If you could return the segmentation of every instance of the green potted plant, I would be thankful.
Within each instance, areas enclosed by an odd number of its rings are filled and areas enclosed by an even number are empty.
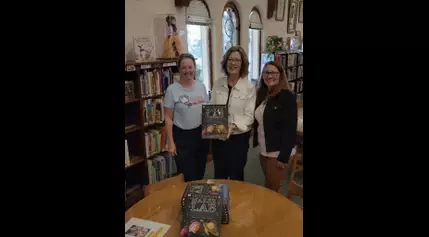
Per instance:
[[[277,51],[283,50],[284,40],[283,42],[283,37],[275,36],[277,35],[271,35],[273,36],[268,36],[266,43],[266,52],[273,54]]]

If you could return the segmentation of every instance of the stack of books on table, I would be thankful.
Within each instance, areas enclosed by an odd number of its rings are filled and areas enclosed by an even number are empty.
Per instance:
[[[220,224],[225,224],[229,223],[229,188],[227,184],[190,183],[187,186],[182,196],[181,202],[182,212],[182,218],[180,235],[186,237],[186,236],[205,237],[213,236],[218,237],[220,236]]]

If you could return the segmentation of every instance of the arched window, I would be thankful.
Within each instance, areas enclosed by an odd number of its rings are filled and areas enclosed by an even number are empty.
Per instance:
[[[223,41],[222,43],[223,49],[223,53],[225,53],[230,47],[234,46],[239,45],[240,31],[240,27],[239,16],[238,11],[236,7],[232,2],[229,2],[225,5],[222,17],[222,36]]]
[[[261,63],[260,58],[261,52],[262,46],[261,48],[262,32],[263,28],[261,18],[259,11],[255,8],[253,8],[249,16],[249,44],[248,49],[249,65],[249,80],[257,81],[259,77],[261,72],[260,63]]]
[[[202,0],[191,0],[189,7],[186,8],[186,16],[187,36],[188,52],[194,56],[196,60],[196,78],[202,82],[203,82],[207,90],[211,90],[212,82],[212,78],[211,51],[211,29],[210,31],[211,20],[209,10],[206,3]]]

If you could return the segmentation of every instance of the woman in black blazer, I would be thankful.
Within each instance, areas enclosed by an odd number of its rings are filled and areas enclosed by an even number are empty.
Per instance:
[[[260,163],[266,179],[265,186],[270,189],[276,191],[280,190],[282,181],[286,178],[286,166],[291,155],[293,155],[297,130],[297,104],[295,96],[289,86],[286,76],[285,70],[278,62],[270,61],[263,66],[262,77],[258,86],[255,110],[254,135],[254,148],[259,144],[260,150]]]

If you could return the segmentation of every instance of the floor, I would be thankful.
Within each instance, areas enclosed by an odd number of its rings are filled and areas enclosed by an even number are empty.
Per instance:
[[[248,159],[247,163],[245,167],[245,181],[259,185],[264,185],[264,177],[260,166],[259,159],[258,147],[254,148],[250,148],[248,154]],[[213,162],[210,162],[206,167],[205,179],[210,179],[214,177],[214,171]],[[285,180],[282,186],[281,194],[282,192],[285,196],[287,192],[287,180]],[[299,204],[303,206],[303,200],[299,198],[294,198],[294,201]],[[302,174],[297,174],[297,182],[302,184]]]

